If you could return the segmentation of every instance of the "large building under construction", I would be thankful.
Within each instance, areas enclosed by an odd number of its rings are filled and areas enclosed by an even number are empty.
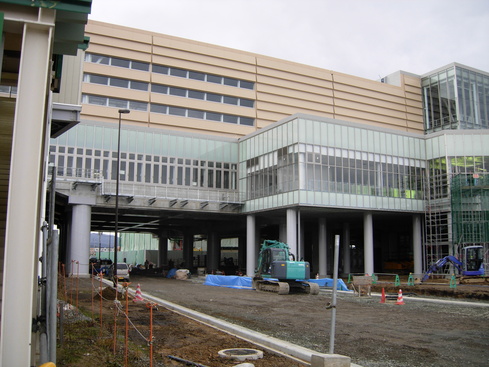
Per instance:
[[[28,366],[56,359],[56,287],[58,256],[71,272],[89,273],[90,233],[120,233],[121,261],[128,242],[147,236],[157,242],[156,267],[168,267],[171,262],[190,269],[200,268],[254,274],[260,241],[266,239],[286,241],[297,258],[309,261],[314,275],[331,275],[334,237],[341,236],[341,273],[423,273],[437,260],[447,255],[457,256],[471,245],[482,247],[486,269],[488,264],[489,73],[454,63],[420,76],[400,71],[375,81],[242,51],[99,22],[87,22],[91,0],[44,2],[0,0],[1,59],[0,108],[0,242],[1,302],[0,365]]]
[[[235,239],[237,255],[229,262],[243,273],[253,274],[259,245],[262,239],[278,239],[289,244],[294,254],[311,262],[314,274],[331,275],[333,236],[341,235],[341,273],[424,272],[431,263],[447,255],[457,255],[460,247],[481,243],[487,252],[488,215],[488,189],[485,171],[489,168],[489,73],[454,63],[420,76],[400,71],[376,81],[241,51],[120,26],[91,21],[85,30],[91,42],[86,52],[62,66],[73,76],[62,81],[58,101],[81,95],[80,123],[51,141],[49,162],[56,167],[59,214],[56,221],[63,230],[62,250],[66,263],[79,261],[84,272],[88,271],[89,231],[112,232],[114,225],[116,182],[119,169],[118,207],[120,232],[152,233],[160,242],[157,266],[167,265],[169,239],[180,244],[182,267],[204,266],[209,272],[223,267],[222,239]],[[205,239],[204,253],[194,247],[195,241]],[[118,167],[118,136],[121,125],[120,158]]]

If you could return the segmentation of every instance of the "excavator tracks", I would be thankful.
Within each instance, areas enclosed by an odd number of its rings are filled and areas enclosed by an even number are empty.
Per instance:
[[[315,283],[304,281],[286,282],[282,281],[278,281],[259,279],[253,279],[253,288],[258,291],[263,292],[268,292],[275,293],[281,295],[289,294],[291,291],[295,293],[297,292],[310,294],[311,295],[315,295],[319,294],[319,285]]]

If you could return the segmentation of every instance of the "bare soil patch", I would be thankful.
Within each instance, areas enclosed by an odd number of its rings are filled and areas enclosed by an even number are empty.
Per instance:
[[[335,353],[351,356],[353,362],[366,367],[388,366],[392,367],[403,366],[464,366],[486,366],[489,359],[489,307],[470,307],[469,304],[443,304],[419,301],[414,298],[426,297],[435,300],[443,293],[443,299],[472,300],[488,304],[489,286],[460,285],[450,289],[447,284],[417,286],[402,285],[405,305],[396,305],[394,300],[382,304],[379,297],[354,297],[352,293],[338,293],[336,319]],[[332,312],[325,307],[331,300],[331,292],[323,291],[317,296],[291,294],[283,296],[246,290],[207,286],[202,284],[203,278],[179,280],[156,277],[133,276],[131,280],[133,289],[140,283],[142,295],[151,294],[160,298],[307,348],[323,353],[328,353]],[[173,355],[209,366],[232,366],[238,363],[220,359],[217,354],[220,349],[242,347],[260,349],[253,345],[159,307],[154,313],[155,331],[154,345],[156,366],[175,366],[184,365],[168,359],[167,355]],[[266,351],[263,360],[250,361],[256,366],[304,366]],[[131,319],[137,316],[141,321],[135,321],[148,336],[149,313],[145,305],[139,304],[129,311]],[[131,352],[135,361],[148,351],[147,341],[139,342],[137,332],[133,331],[131,335]],[[394,298],[400,288],[384,284],[379,284],[373,290],[379,292],[383,286],[390,298]],[[80,296],[81,307],[90,310],[91,296]],[[109,307],[102,318],[114,318],[114,308],[109,301],[103,303]],[[92,338],[91,345],[100,345],[100,340],[97,335]],[[85,360],[83,364],[63,364],[76,367],[88,365]],[[90,280],[84,280],[88,286],[83,289],[90,290]],[[118,328],[124,327],[122,316]],[[117,355],[121,355],[122,350],[118,349]],[[139,366],[134,362],[129,366]],[[94,313],[98,313],[97,304]],[[112,366],[125,365],[120,363]]]

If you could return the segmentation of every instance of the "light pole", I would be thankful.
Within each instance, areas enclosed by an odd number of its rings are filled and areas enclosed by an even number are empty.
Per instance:
[[[118,218],[119,191],[120,169],[120,152],[121,130],[121,123],[122,117],[121,119],[122,114],[129,114],[131,110],[125,109],[118,109],[119,116],[118,125],[118,138],[117,153],[116,176],[116,195],[115,200],[116,198],[115,205],[115,226],[114,233],[115,231],[114,248],[113,280],[117,289],[117,266],[118,236],[118,227],[119,223]]]

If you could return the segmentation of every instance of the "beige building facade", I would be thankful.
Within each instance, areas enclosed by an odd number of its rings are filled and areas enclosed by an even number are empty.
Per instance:
[[[142,104],[126,118],[130,124],[233,137],[240,137],[258,130],[295,113],[302,113],[422,134],[423,120],[420,78],[406,73],[400,73],[395,85],[373,81],[333,71],[227,48],[100,22],[90,21],[87,27],[90,44],[84,64],[84,81],[82,91],[84,95],[82,117],[110,122],[114,117],[113,108],[96,105],[96,97],[119,99],[128,102],[127,107],[137,103]],[[174,113],[162,113],[158,106],[166,106],[176,109]],[[135,86],[114,88],[118,80],[122,86],[128,81]],[[97,80],[98,75],[110,78],[103,87],[104,81]],[[191,114],[188,110],[204,112]]]

